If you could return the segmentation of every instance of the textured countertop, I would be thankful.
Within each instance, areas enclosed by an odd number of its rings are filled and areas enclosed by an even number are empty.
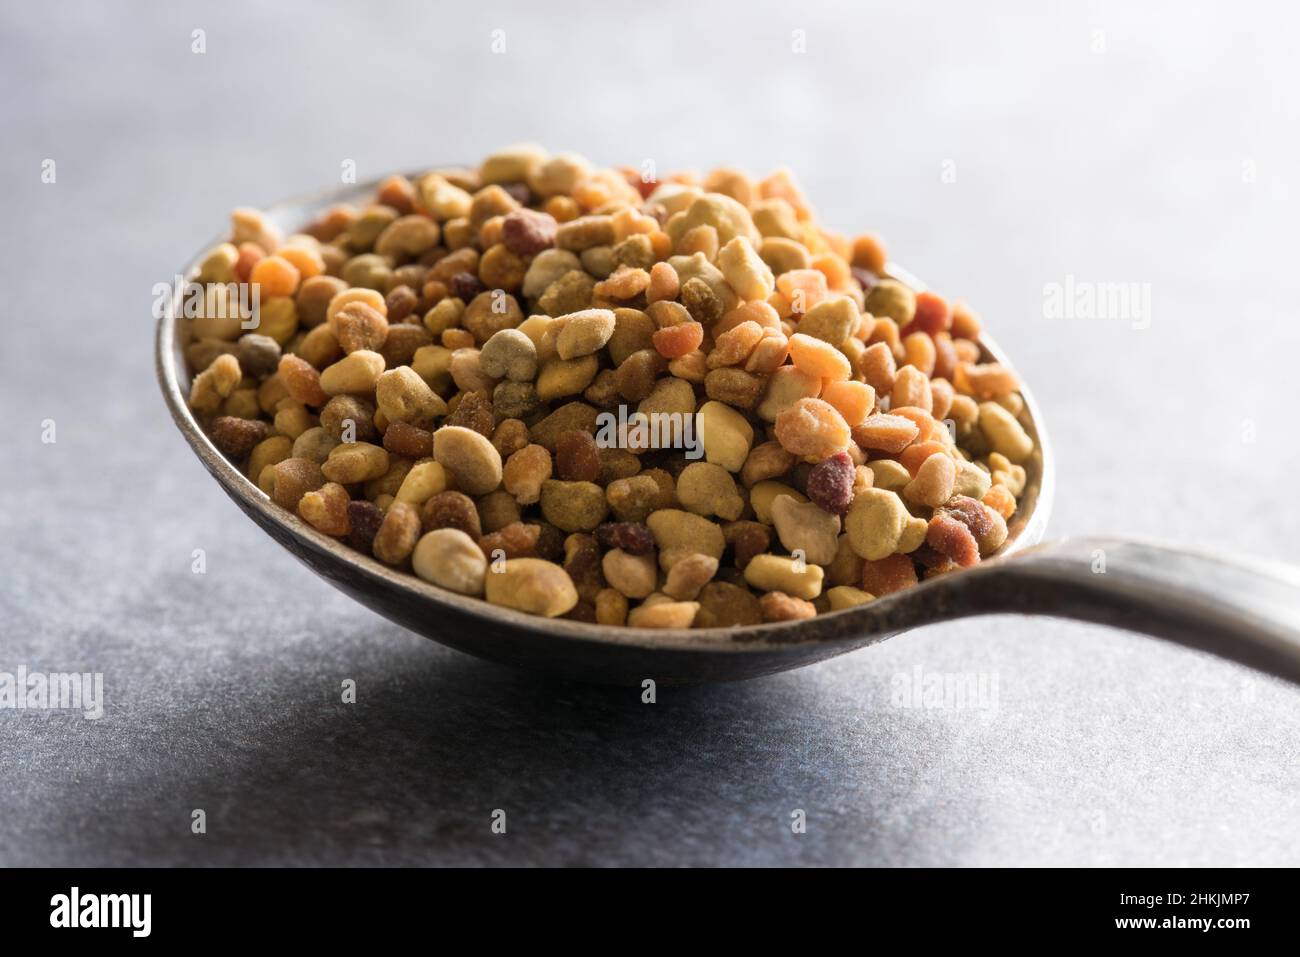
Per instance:
[[[477,157],[504,143],[530,138],[612,163],[653,159],[661,170],[736,161],[759,172],[788,163],[832,226],[880,231],[894,256],[939,289],[975,303],[1041,399],[1057,450],[1058,496],[1048,535],[1123,533],[1300,562],[1296,500],[1294,224],[1300,216],[1300,91],[1291,47],[1300,16],[1286,5],[1247,4],[1247,13],[1189,5],[856,5],[607,5],[564,19],[536,4],[479,5],[436,14],[425,5],[259,7],[8,5],[0,14],[2,166],[0,405],[7,425],[0,518],[0,672],[102,672],[105,716],[0,709],[0,864],[1300,864],[1300,690],[1154,641],[1090,626],[1006,617],[936,626],[822,665],[744,684],[662,693],[646,706],[637,692],[560,683],[467,658],[385,622],[313,576],[239,513],[191,454],[169,421],[152,374],[150,290],[223,226],[228,209],[329,186],[352,159],[359,177]],[[1045,286],[1130,281],[1151,292],[1149,316],[1049,319]],[[891,692],[919,670],[987,682],[979,707],[899,708]],[[356,681],[357,702],[341,703],[344,680]],[[491,833],[495,810],[506,811],[506,834]],[[194,810],[204,810],[206,834],[191,833]],[[207,574],[190,571],[201,547]]]

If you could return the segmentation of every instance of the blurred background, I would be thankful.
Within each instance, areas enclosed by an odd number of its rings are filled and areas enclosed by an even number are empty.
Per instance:
[[[350,159],[359,179],[477,158],[524,139],[610,164],[793,170],[832,229],[879,232],[893,257],[942,293],[972,303],[1037,394],[1055,446],[1059,487],[1048,535],[1119,534],[1300,562],[1293,400],[1299,339],[1288,281],[1300,208],[1299,8],[1281,3],[1025,3],[632,3],[573,8],[517,3],[7,5],[0,13],[0,193],[11,226],[0,235],[0,277],[5,293],[0,404],[12,425],[0,515],[0,669],[103,671],[106,717],[0,712],[0,751],[10,769],[0,793],[0,863],[1300,864],[1300,692],[1218,662],[1101,628],[1007,617],[937,627],[803,671],[735,686],[666,692],[649,708],[632,692],[559,684],[475,661],[408,634],[333,592],[239,515],[172,428],[153,378],[151,290],[226,227],[228,211],[335,185]],[[890,708],[890,679],[919,665],[932,672],[997,675],[999,707],[980,713]],[[1150,297],[1147,315],[1059,319],[1049,305],[1052,289],[1127,282]],[[488,832],[494,808],[512,814],[509,837]],[[208,834],[190,833],[191,809],[207,809]],[[358,681],[357,704],[338,703],[342,679]],[[192,549],[207,551],[208,573],[191,573]],[[792,810],[807,811],[808,833],[791,834]]]

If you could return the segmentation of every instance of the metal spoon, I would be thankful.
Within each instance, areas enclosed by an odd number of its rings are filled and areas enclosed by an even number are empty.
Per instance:
[[[1039,545],[1052,504],[1054,469],[1043,417],[1029,389],[1024,389],[1023,425],[1036,441],[1026,488],[1000,553],[973,568],[944,575],[861,606],[798,622],[723,629],[663,630],[607,627],[573,621],[539,618],[445,591],[386,565],[323,534],[276,505],[214,447],[187,407],[189,378],[183,356],[186,332],[168,315],[157,324],[155,368],[174,421],[196,454],[233,501],[272,537],[326,580],[383,616],[443,644],[483,658],[591,681],[636,684],[648,678],[665,683],[693,683],[745,679],[795,668],[873,644],[924,624],[975,615],[1001,613],[1042,615],[1108,624],[1163,638],[1300,682],[1300,570],[1280,565],[1208,555],[1142,542],[1106,539],[1062,540]],[[364,202],[375,193],[376,181],[276,205],[266,213],[286,231],[297,230],[334,203]],[[1008,360],[987,334],[980,343],[989,359]],[[892,265],[890,275],[921,290],[920,282]],[[181,273],[188,277],[198,265],[198,256]]]

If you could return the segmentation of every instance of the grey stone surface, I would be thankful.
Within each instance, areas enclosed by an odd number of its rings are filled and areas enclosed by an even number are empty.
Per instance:
[[[1050,534],[1125,533],[1300,562],[1296,511],[1294,225],[1300,213],[1300,92],[1291,45],[1300,17],[1291,5],[967,5],[627,4],[560,18],[543,5],[397,5],[227,6],[84,4],[6,6],[0,14],[2,368],[0,402],[7,426],[0,519],[0,670],[103,671],[106,716],[0,711],[0,864],[1300,864],[1300,690],[1142,638],[1068,623],[1002,618],[932,627],[818,667],[741,685],[665,692],[649,707],[632,692],[558,683],[468,659],[384,622],[313,577],[239,514],[192,457],[166,416],[151,370],[150,289],[222,226],[229,206],[264,203],[336,181],[344,159],[362,175],[476,157],[502,143],[530,138],[612,163],[654,158],[661,169],[735,161],[756,170],[791,164],[831,225],[879,230],[897,258],[937,287],[975,302],[1041,397],[1057,447],[1060,486]],[[1067,278],[1150,283],[1152,322],[1044,319],[1044,285]],[[914,670],[997,676],[995,710],[894,708],[891,683]],[[189,833],[193,808],[207,811],[208,834]],[[207,550],[207,575],[190,573],[192,549]],[[344,678],[358,682],[357,704],[339,703]],[[508,834],[489,833],[495,808],[507,810]],[[191,54],[191,30],[206,29],[207,54]],[[807,834],[791,834],[792,810],[807,811]],[[57,422],[57,444],[39,441],[44,419]],[[45,158],[57,161],[57,183],[40,182]],[[505,30],[506,53],[490,52],[491,30]],[[791,52],[792,30],[805,30],[807,54]]]

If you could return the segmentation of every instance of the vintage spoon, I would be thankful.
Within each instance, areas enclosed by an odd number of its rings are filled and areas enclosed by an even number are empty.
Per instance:
[[[951,573],[861,606],[799,622],[724,629],[668,630],[617,628],[531,616],[443,590],[383,564],[323,534],[276,505],[214,447],[187,407],[189,378],[183,356],[186,332],[168,315],[157,324],[155,368],[174,421],[196,454],[236,504],[286,549],[342,591],[395,622],[453,648],[488,659],[587,680],[618,683],[693,683],[743,679],[795,668],[885,640],[916,626],[968,616],[999,613],[1044,615],[1107,624],[1153,635],[1300,682],[1300,570],[1273,564],[1206,555],[1158,545],[1111,539],[1062,540],[1039,545],[1053,500],[1053,462],[1041,412],[1027,388],[1022,423],[1036,441],[1026,490],[998,555],[969,570]],[[377,181],[277,205],[266,214],[286,231],[297,230],[334,203],[367,201]],[[987,334],[980,344],[990,359],[1009,361]],[[892,265],[890,274],[920,290],[921,283]],[[190,277],[198,264],[197,256],[181,273]]]

